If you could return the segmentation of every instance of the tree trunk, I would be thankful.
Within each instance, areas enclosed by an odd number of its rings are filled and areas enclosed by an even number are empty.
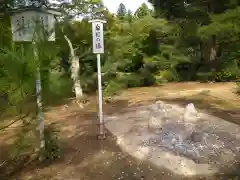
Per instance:
[[[216,43],[216,35],[212,35],[210,41],[210,50],[209,59],[209,63],[211,71],[215,71],[216,69],[217,52]]]
[[[64,36],[65,40],[67,41],[70,49],[70,53],[71,67],[71,77],[73,81],[74,85],[72,86],[74,86],[75,96],[77,101],[81,99],[83,96],[83,92],[80,81],[79,74],[79,69],[80,67],[79,62],[79,58],[75,55],[75,51],[74,50],[71,42],[67,36],[65,34]]]
[[[207,46],[209,50],[208,49],[209,53],[207,59],[206,58],[207,62],[208,70],[213,72],[214,71],[216,70],[216,66],[217,54],[216,39],[216,35],[211,35],[211,37],[209,37],[208,44],[208,46]],[[217,13],[219,8],[218,5],[222,4],[221,3],[219,4],[217,0],[210,0],[212,1],[208,1],[208,11],[209,13],[213,13],[213,14]]]
[[[216,40],[216,36],[215,35],[211,36],[206,42],[203,42],[202,47],[203,51],[204,63],[206,67],[207,72],[208,71],[212,71],[212,72],[216,70],[217,60],[217,53]]]

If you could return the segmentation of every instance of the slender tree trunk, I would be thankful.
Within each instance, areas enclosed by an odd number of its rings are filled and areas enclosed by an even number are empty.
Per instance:
[[[214,36],[211,36],[210,43],[210,50],[209,59],[209,63],[211,71],[215,71],[216,69],[217,52],[216,43],[216,35],[212,35]]]
[[[67,36],[65,34],[64,37],[68,44],[70,49],[70,53],[71,67],[71,77],[73,81],[74,85],[73,84],[75,93],[76,100],[80,100],[83,96],[83,92],[80,81],[79,74],[79,69],[80,67],[79,62],[79,58],[75,55],[75,51],[74,50],[71,42]]]
[[[207,71],[214,71],[216,70],[217,60],[217,53],[216,40],[216,36],[212,35],[214,36],[212,36],[205,42],[203,42],[201,46],[203,50],[202,49],[202,54],[206,68]]]
[[[210,71],[212,71],[212,72],[216,70],[217,60],[217,48],[216,46],[217,42],[216,44],[217,39],[216,35],[212,35],[209,40],[209,50],[210,50],[209,54],[208,63]],[[214,14],[218,12],[219,8],[219,6],[217,5],[219,5],[217,0],[213,0],[209,1],[209,6],[208,4],[209,11],[210,13],[214,13]]]
[[[68,35],[64,34],[63,28],[61,29],[64,36],[64,38],[67,42],[70,50],[70,54],[71,68],[71,77],[73,81],[74,85],[73,86],[75,94],[76,101],[79,106],[79,107],[83,108],[82,102],[81,104],[80,101],[83,97],[83,92],[80,81],[79,72],[80,67],[79,63],[79,59],[75,54],[75,52],[73,48],[72,44],[70,40],[67,36]],[[56,22],[58,22],[57,18],[55,17]]]

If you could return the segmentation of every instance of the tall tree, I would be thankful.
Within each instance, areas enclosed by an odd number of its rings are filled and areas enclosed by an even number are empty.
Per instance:
[[[135,14],[134,12],[135,17],[139,18],[143,18],[143,17],[151,15],[151,11],[148,7],[146,3],[144,3],[136,10]]]
[[[117,11],[117,16],[120,20],[124,20],[124,19],[127,14],[127,10],[124,4],[122,3],[120,3],[120,4]]]
[[[162,1],[154,0],[149,0],[153,5],[158,13],[160,12],[164,13],[165,17],[171,20],[175,20],[180,25],[182,34],[188,34],[186,31],[186,26],[191,24],[196,23],[196,25],[191,27],[208,25],[211,21],[210,14],[217,14],[222,13],[227,9],[236,7],[240,2],[236,0],[200,0],[202,1],[196,0],[160,0]],[[211,71],[215,71],[217,66],[218,61],[217,60],[221,50],[217,44],[217,38],[218,38],[216,34],[211,34],[213,35],[206,40],[199,41],[200,50],[202,55],[201,59],[205,60],[205,62]],[[197,33],[197,28],[195,28],[195,35],[196,33],[195,39],[198,40]],[[187,28],[190,29],[192,28]]]
[[[131,10],[129,9],[127,12],[126,18],[129,23],[131,23],[133,20],[133,15]]]
[[[70,3],[62,3],[57,7],[64,10],[64,16],[58,21],[61,22],[59,27],[64,38],[65,39],[68,46],[68,50],[71,67],[70,69],[71,71],[71,77],[73,81],[73,89],[75,93],[76,99],[77,102],[80,107],[84,107],[80,101],[82,100],[83,96],[83,91],[81,83],[79,74],[81,74],[80,69],[80,62],[79,58],[84,57],[82,56],[78,56],[77,53],[76,48],[80,48],[75,46],[73,43],[74,38],[71,39],[71,33],[68,33],[67,29],[69,30],[70,21],[77,17],[87,16],[87,19],[96,16],[98,16],[101,11],[103,11],[103,5],[101,0],[94,1],[90,0],[86,1],[73,1]],[[80,52],[84,54],[83,50],[82,51]]]
[[[186,7],[185,4],[186,1],[184,0],[153,0],[149,0],[150,3],[152,3],[155,9],[156,14],[159,15],[160,15],[160,12],[164,14],[164,16],[170,19],[178,17],[184,17],[185,7]]]

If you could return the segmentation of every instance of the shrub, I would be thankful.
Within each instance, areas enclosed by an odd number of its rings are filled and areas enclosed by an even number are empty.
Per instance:
[[[140,87],[144,85],[144,77],[142,77],[142,74],[138,73],[128,73],[130,74],[125,74],[120,77],[119,76],[119,81],[120,81],[122,85],[123,83],[125,87],[129,88],[136,87]]]
[[[214,78],[215,72],[200,72],[198,73],[197,74],[197,79],[203,82],[214,81]]]
[[[103,89],[103,94],[104,98],[112,97],[113,96],[118,94],[124,87],[121,83],[117,81],[117,80],[116,78],[114,82],[114,80],[109,81],[111,82],[105,83],[104,91]]]
[[[229,69],[225,69],[221,71],[216,73],[214,77],[215,80],[220,82],[225,81],[238,80],[240,77],[240,72],[238,71],[234,71]]]
[[[162,70],[164,71],[160,71],[156,76],[157,82],[159,84],[168,82],[179,81],[179,78],[177,74],[174,70]]]
[[[44,159],[49,161],[56,160],[61,158],[62,154],[59,141],[59,131],[52,125],[48,125],[50,126],[46,126],[44,130],[45,148],[43,154]]]
[[[42,87],[43,103],[45,103],[45,105],[56,103],[68,97],[70,97],[73,95],[72,88],[72,82],[67,75],[64,75],[58,72],[51,72],[48,77],[49,79],[44,82],[43,81]]]

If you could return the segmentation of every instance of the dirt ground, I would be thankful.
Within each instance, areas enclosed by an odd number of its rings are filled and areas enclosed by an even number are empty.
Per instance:
[[[158,169],[148,162],[142,162],[135,159],[123,152],[116,144],[115,139],[112,135],[108,133],[107,139],[102,141],[97,140],[98,127],[96,97],[90,97],[90,101],[83,109],[79,109],[75,104],[71,103],[67,105],[63,105],[49,108],[45,115],[48,123],[53,123],[60,129],[61,141],[61,146],[63,150],[64,157],[60,160],[51,164],[38,165],[33,163],[25,167],[20,168],[8,177],[4,177],[0,167],[0,179],[33,180],[111,180],[115,179],[136,180],[144,179],[145,180],[158,180],[187,179],[175,175],[163,169]],[[188,103],[194,103],[197,108],[220,117],[224,118],[229,121],[240,124],[240,98],[234,94],[234,83],[223,83],[212,84],[200,83],[175,83],[157,87],[134,88],[125,91],[118,96],[113,98],[112,102],[104,105],[104,112],[107,113],[123,111],[128,107],[159,100],[167,101],[172,103],[184,105]],[[193,179],[227,179],[231,177],[235,177],[239,174],[235,172],[226,172],[225,174],[208,177],[190,178]],[[4,144],[0,143],[0,159],[3,158],[4,152],[7,152],[7,148],[4,149]],[[6,134],[0,135],[3,142],[8,132],[3,132]]]
[[[175,83],[164,85],[160,87],[155,87],[147,88],[149,87],[139,88],[135,88],[125,91],[119,96],[115,99],[120,100],[124,99],[128,101],[128,105],[134,105],[144,103],[149,103],[152,101],[160,100],[168,102],[185,106],[189,103],[193,103],[196,107],[196,108],[216,116],[238,124],[240,124],[240,97],[235,94],[236,89],[236,85],[233,83],[191,83]]]

